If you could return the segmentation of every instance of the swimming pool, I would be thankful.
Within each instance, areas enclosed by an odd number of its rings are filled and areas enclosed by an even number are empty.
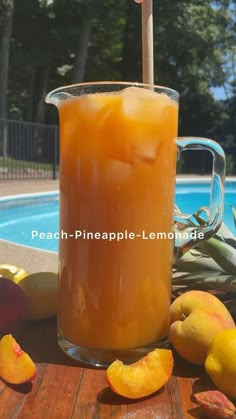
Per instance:
[[[37,231],[45,233],[50,232],[52,236],[59,231],[59,199],[58,192],[50,192],[50,193],[26,195],[22,196],[0,198],[0,239],[2,239],[29,246],[55,252],[58,250],[58,239],[52,238],[42,238],[36,237],[32,238],[32,231]],[[184,213],[192,213],[197,210],[200,206],[208,206],[210,198],[210,184],[208,179],[204,179],[200,181],[195,179],[190,180],[178,179],[176,187],[176,203]],[[225,209],[224,218],[225,222],[232,232],[236,233],[230,204],[236,207],[236,180],[227,180],[225,187]]]

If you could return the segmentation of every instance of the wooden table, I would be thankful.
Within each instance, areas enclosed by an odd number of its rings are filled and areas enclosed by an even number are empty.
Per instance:
[[[196,404],[190,400],[192,392],[200,391],[211,387],[210,381],[205,377],[203,368],[191,366],[175,355],[175,365],[172,377],[163,389],[151,396],[141,400],[131,401],[114,394],[108,387],[106,383],[104,370],[100,370],[79,366],[64,355],[57,345],[56,336],[56,320],[54,318],[25,325],[21,333],[16,337],[24,350],[28,352],[32,358],[37,363],[38,373],[37,378],[33,385],[9,386],[0,381],[0,419],[13,419],[17,418],[24,419],[54,419],[62,418],[87,419],[112,418],[121,419],[125,418],[136,419],[171,419],[204,418]]]

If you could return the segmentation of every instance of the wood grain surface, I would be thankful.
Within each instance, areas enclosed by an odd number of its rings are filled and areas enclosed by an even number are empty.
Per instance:
[[[125,418],[134,419],[170,419],[205,418],[200,413],[198,406],[193,401],[192,392],[211,388],[211,384],[202,368],[192,366],[182,360],[175,354],[175,364],[173,374],[166,386],[152,396],[139,400],[128,400],[113,393],[108,387],[105,380],[105,371],[100,369],[85,368],[66,357],[57,345],[56,336],[56,319],[33,322],[25,325],[20,334],[15,336],[24,350],[28,352],[32,358],[37,363],[38,375],[33,385],[26,384],[19,386],[10,386],[0,381],[0,419],[7,419],[45,419],[71,418],[76,419]]]

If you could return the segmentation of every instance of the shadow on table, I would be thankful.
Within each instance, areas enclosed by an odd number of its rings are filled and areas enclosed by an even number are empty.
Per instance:
[[[204,368],[201,366],[195,365],[190,363],[186,361],[181,357],[172,349],[174,354],[174,366],[173,370],[172,375],[176,377],[192,378],[196,378],[201,377],[205,374]]]
[[[28,352],[32,358],[37,363],[43,363],[74,366],[79,366],[89,368],[87,365],[74,361],[65,355],[58,345],[57,340],[57,327],[56,316],[49,319],[27,322],[19,333],[15,336],[24,351]],[[204,375],[204,371],[203,367],[196,366],[185,361],[174,351],[174,363],[173,376],[180,377],[197,378]]]
[[[74,361],[65,355],[59,347],[57,343],[57,329],[56,316],[49,319],[27,322],[21,330],[16,337],[23,350],[29,353],[34,362],[39,363],[57,364],[62,365],[78,366],[78,362]]]
[[[139,402],[142,401],[148,400],[152,398],[157,395],[161,394],[164,390],[164,388],[161,389],[154,393],[149,396],[137,399],[129,399],[121,396],[115,393],[108,387],[106,387],[98,393],[97,397],[97,401],[100,403],[108,405],[125,405],[141,403]]]
[[[31,392],[33,385],[33,383],[31,382],[27,382],[20,384],[11,384],[6,382],[2,379],[0,380],[9,388],[18,393],[25,394],[27,394]]]

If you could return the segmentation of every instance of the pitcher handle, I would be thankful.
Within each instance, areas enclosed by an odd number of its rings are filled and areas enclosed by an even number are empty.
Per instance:
[[[208,239],[217,232],[223,220],[224,206],[224,191],[225,169],[225,154],[221,146],[216,142],[208,138],[188,137],[179,137],[177,140],[177,145],[179,156],[179,158],[183,150],[207,150],[211,152],[213,156],[213,161],[211,185],[211,195],[209,213],[209,218],[205,223],[198,226],[187,226],[185,230],[189,234],[183,235],[186,237],[176,238],[175,241],[175,245],[174,254],[175,260],[180,258],[184,253],[199,242]],[[178,214],[178,219],[186,219],[186,215]],[[191,238],[188,237],[190,232],[195,234],[191,234]]]

